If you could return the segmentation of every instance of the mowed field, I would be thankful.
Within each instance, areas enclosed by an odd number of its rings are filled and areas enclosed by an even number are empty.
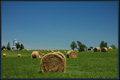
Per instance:
[[[118,78],[118,49],[113,49],[115,50],[108,50],[108,52],[95,52],[91,51],[81,52],[77,52],[77,58],[68,58],[66,57],[66,64],[65,73],[52,72],[42,73],[40,71],[40,64],[41,58],[37,58],[33,59],[31,58],[31,54],[33,50],[27,51],[17,50],[13,52],[9,51],[10,50],[5,51],[1,51],[2,53],[1,53],[2,73],[2,78]],[[51,52],[49,51],[40,51],[41,53],[45,53],[46,54]],[[7,54],[7,57],[3,57],[3,53],[5,53]],[[66,56],[66,53],[63,51],[59,51],[61,52]],[[21,57],[17,57],[18,54],[21,54]]]

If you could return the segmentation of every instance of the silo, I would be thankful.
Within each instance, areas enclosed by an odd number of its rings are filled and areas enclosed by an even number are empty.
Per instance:
[[[13,40],[13,44],[12,48],[13,50],[17,50],[16,46],[17,40],[15,39]]]

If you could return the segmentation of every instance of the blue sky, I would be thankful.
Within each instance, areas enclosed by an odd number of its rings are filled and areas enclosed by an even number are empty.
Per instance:
[[[2,1],[1,4],[1,40],[1,44],[2,46],[6,46],[9,41],[12,48],[13,44],[13,40],[16,39],[19,43],[24,45],[25,48],[30,50],[41,49],[71,49],[70,45],[74,40],[77,44],[77,41],[79,41],[86,45],[88,47],[93,46],[93,48],[95,47],[99,47],[100,44],[102,40],[106,42],[109,47],[113,44],[118,48],[118,1],[90,1],[61,1],[57,2],[53,1],[44,1],[46,2],[40,1],[15,1],[17,2],[11,1]]]

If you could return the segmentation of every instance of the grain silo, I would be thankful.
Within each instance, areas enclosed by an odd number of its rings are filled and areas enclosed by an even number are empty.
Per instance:
[[[14,50],[18,49],[16,47],[17,40],[15,39],[14,38],[13,43],[12,49]]]
[[[13,41],[13,46],[16,46],[17,40],[15,38]]]

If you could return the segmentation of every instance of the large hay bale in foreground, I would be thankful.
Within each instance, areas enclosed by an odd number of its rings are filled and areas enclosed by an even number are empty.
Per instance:
[[[75,51],[71,50],[67,52],[67,57],[70,58],[76,58],[77,57],[77,53]]]
[[[18,54],[18,57],[21,57],[21,54]]]
[[[108,49],[110,50],[114,48],[110,47]]]
[[[4,53],[3,56],[4,57],[8,56]]]
[[[99,47],[95,47],[94,50],[94,52],[100,52],[100,48]]]
[[[106,47],[102,47],[101,50],[101,52],[108,52],[108,49]]]
[[[31,58],[41,58],[42,56],[41,52],[39,51],[33,51],[31,55]]]
[[[55,54],[60,54],[58,55],[62,56],[63,60],[64,58],[65,64],[66,62],[66,57],[65,57],[63,53],[62,55],[62,53],[58,51],[59,52],[52,52]]]
[[[41,59],[40,64],[40,68],[42,72],[65,72],[65,68],[66,62],[64,61],[66,61],[62,55],[60,54],[62,53],[56,52],[58,53],[55,52],[53,53],[49,53],[47,54]]]

